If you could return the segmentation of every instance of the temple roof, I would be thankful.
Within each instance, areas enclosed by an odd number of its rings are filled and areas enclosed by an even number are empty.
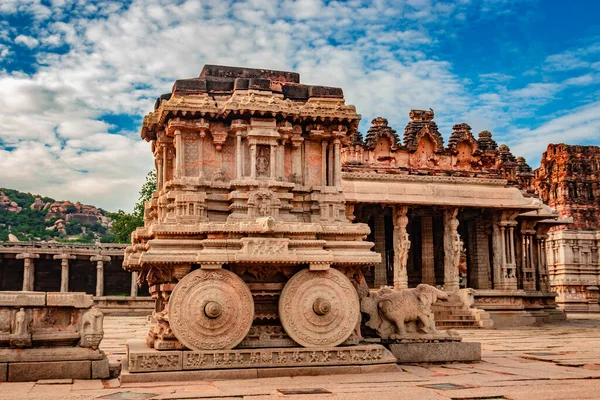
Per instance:
[[[344,99],[342,88],[300,84],[300,75],[295,72],[214,65],[205,65],[198,78],[181,79],[176,81],[170,94],[163,95],[157,99],[155,110],[160,104],[161,100],[167,100],[174,96],[206,94],[213,95],[230,95],[236,90],[250,90],[267,91],[283,94],[283,99],[300,100],[306,100],[310,98],[335,98]]]

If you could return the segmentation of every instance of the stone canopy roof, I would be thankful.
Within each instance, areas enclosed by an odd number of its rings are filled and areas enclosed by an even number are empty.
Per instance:
[[[310,98],[335,98],[344,99],[342,88],[300,84],[300,75],[294,72],[213,65],[205,65],[198,78],[182,79],[176,81],[171,93],[160,96],[155,105],[155,110],[159,107],[162,100],[167,100],[174,96],[206,94],[213,95],[230,95],[236,90],[248,90],[269,91],[283,94],[283,99],[300,100],[306,101]]]

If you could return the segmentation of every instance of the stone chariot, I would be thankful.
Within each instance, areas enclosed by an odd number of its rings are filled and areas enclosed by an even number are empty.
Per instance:
[[[144,118],[141,137],[151,142],[157,169],[157,189],[145,210],[145,225],[132,234],[132,245],[126,249],[124,267],[148,282],[152,296],[156,299],[155,325],[148,334],[146,347],[159,351],[207,351],[239,349],[304,347],[326,349],[359,342],[361,317],[359,291],[366,295],[362,268],[380,262],[380,256],[371,250],[373,244],[363,240],[369,233],[368,225],[352,223],[351,210],[347,210],[341,188],[341,147],[356,131],[360,117],[353,106],[345,104],[341,88],[301,85],[297,73],[214,66],[205,66],[199,78],[177,80],[171,93],[160,97],[153,112]],[[250,362],[251,354],[235,353],[239,362]]]

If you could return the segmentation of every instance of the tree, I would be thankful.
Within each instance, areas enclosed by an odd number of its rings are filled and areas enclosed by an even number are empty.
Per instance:
[[[130,243],[131,239],[131,233],[138,227],[143,226],[144,220],[144,212],[145,202],[150,200],[156,189],[156,172],[153,170],[147,174],[145,183],[143,184],[139,194],[139,198],[133,209],[133,213],[125,213],[122,209],[115,213],[109,213],[109,217],[113,220],[110,231],[114,236],[115,242],[120,243]]]

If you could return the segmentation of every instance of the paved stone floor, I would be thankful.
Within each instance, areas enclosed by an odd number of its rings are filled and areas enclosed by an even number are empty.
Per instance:
[[[402,364],[397,372],[374,374],[281,378],[229,381],[163,382],[119,386],[118,379],[87,381],[77,380],[71,383],[0,383],[0,399],[199,399],[249,399],[253,400],[272,399],[365,399],[374,400],[397,399],[515,399],[533,400],[544,399],[600,399],[600,315],[571,315],[568,321],[536,327],[501,330],[461,330],[465,340],[482,342],[483,361],[479,363],[412,366]],[[147,330],[144,317],[106,317],[105,322],[105,338],[102,346],[114,363],[124,356],[124,341],[130,337],[143,337]]]

